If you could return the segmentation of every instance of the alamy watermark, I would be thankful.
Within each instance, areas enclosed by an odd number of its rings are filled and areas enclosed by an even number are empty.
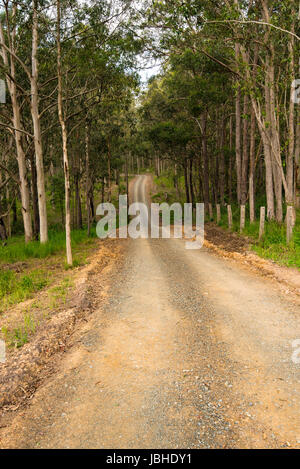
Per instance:
[[[292,360],[294,364],[300,364],[300,339],[297,339],[292,342],[292,347],[294,350],[292,356]]]
[[[295,79],[292,83],[292,87],[291,94],[292,92],[291,98],[292,102],[299,105],[300,103],[300,79]],[[300,59],[299,61],[299,70],[300,68]],[[300,9],[299,11],[299,16],[300,14]]]
[[[178,202],[171,205],[166,203],[158,204],[153,202],[149,208],[147,204],[138,202],[133,203],[128,207],[126,195],[119,195],[119,208],[118,215],[115,206],[111,203],[102,203],[97,208],[96,214],[102,217],[97,224],[96,231],[99,238],[130,238],[134,239],[143,238],[150,238],[154,239],[161,238],[168,239],[173,237],[179,239],[183,238],[188,240],[185,244],[186,249],[201,249],[204,242],[204,203],[197,203],[194,208],[191,203],[185,203],[183,207]],[[134,217],[128,224],[128,216]],[[171,213],[173,216],[172,230],[171,227]],[[118,231],[117,228],[117,214],[118,216]]]
[[[5,80],[1,79],[0,80],[0,104],[5,104],[6,102],[6,89]]]
[[[293,81],[292,86],[292,99],[293,103],[298,104],[299,106],[300,102],[300,79],[297,79]]]
[[[5,341],[1,340],[0,341],[0,363],[5,363],[6,361],[6,346]]]

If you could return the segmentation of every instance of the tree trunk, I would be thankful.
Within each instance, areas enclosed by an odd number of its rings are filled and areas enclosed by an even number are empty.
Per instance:
[[[300,209],[300,114],[298,109],[297,118],[296,134],[295,153],[295,195],[296,207]]]
[[[184,162],[184,178],[185,184],[186,198],[186,202],[189,203],[190,203],[190,195],[189,188],[188,173],[188,169],[186,159]]]
[[[26,172],[27,174],[25,154],[22,143],[22,132],[16,130],[14,131],[16,146],[18,167],[19,171],[20,184],[21,208],[24,226],[25,242],[31,241],[33,236],[31,215],[30,208],[30,195]],[[13,114],[13,128],[22,130],[20,108],[17,97],[17,89],[15,79],[16,75],[15,68],[15,60],[13,56],[10,56],[10,73],[12,80],[7,74],[6,77],[7,83],[11,98]],[[9,62],[6,50],[2,47],[1,53],[5,66],[9,69]],[[5,37],[1,21],[0,23],[0,34],[1,42],[5,45]],[[14,50],[16,29],[14,27],[12,33],[11,46],[13,52]],[[15,18],[16,12],[16,5],[13,6],[13,18]]]
[[[82,229],[82,218],[81,201],[80,192],[79,179],[79,175],[77,171],[76,170],[75,178],[74,178],[75,198],[76,219],[76,225],[78,229]]]
[[[194,208],[195,206],[195,196],[193,184],[193,157],[189,158],[189,179],[188,183],[189,185],[190,201],[192,204]]]
[[[272,160],[271,137],[272,139],[270,126],[263,128],[262,136],[263,140],[266,172],[266,185],[267,207],[267,216],[269,220],[275,218],[275,211],[274,192],[273,177]],[[265,81],[265,106],[266,118],[269,123],[271,121],[270,108],[270,90],[269,85],[268,74],[266,74]]]
[[[101,203],[103,204],[105,200],[105,181],[103,176],[101,179]]]
[[[3,209],[2,204],[2,197],[0,193],[0,238],[3,242],[4,241],[7,239],[7,232],[5,224],[3,218],[4,218],[2,214]],[[0,171],[0,185],[2,185],[2,175]]]
[[[31,192],[32,196],[33,218],[33,223],[34,237],[37,241],[38,240],[40,229],[39,209],[38,204],[37,178],[36,168],[34,160],[34,155],[31,151],[30,155],[31,171]]]
[[[247,201],[248,189],[248,172],[249,162],[248,139],[248,121],[247,117],[249,104],[249,99],[248,95],[244,95],[243,122],[243,151],[242,158],[241,181],[241,205],[245,205]]]
[[[203,202],[204,200],[204,195],[203,180],[202,161],[201,154],[199,151],[198,158],[198,180],[199,178],[198,187],[198,195],[199,193],[198,200],[199,202]],[[178,179],[176,174],[176,184],[175,186],[178,199],[179,198],[178,189]],[[175,164],[175,171],[177,169]]]
[[[71,224],[70,201],[70,186],[69,163],[68,158],[67,137],[67,133],[63,110],[63,99],[62,76],[61,39],[60,26],[61,28],[61,13],[60,0],[57,0],[57,64],[58,86],[58,114],[62,132],[63,152],[63,158],[65,182],[65,198],[66,220],[65,226],[66,234],[66,241],[67,261],[68,265],[72,266],[73,262],[72,258],[71,239]]]
[[[48,241],[48,233],[47,210],[46,201],[45,182],[43,158],[42,140],[42,136],[40,123],[39,110],[38,83],[38,63],[37,59],[38,39],[38,29],[37,0],[33,0],[32,46],[32,65],[31,88],[31,111],[34,133],[34,142],[36,162],[37,178],[38,202],[39,207],[40,229],[40,242],[44,243]]]
[[[111,152],[110,143],[109,141],[107,142],[108,154],[107,166],[108,172],[108,202],[111,203]]]
[[[202,137],[202,145],[203,167],[204,189],[204,197],[205,209],[207,212],[208,208],[208,205],[210,201],[209,186],[209,162],[207,148],[206,123],[207,125],[207,116],[206,112],[201,115]]]
[[[275,86],[274,59],[274,55],[272,54],[267,61],[267,68],[269,91],[270,97],[269,102],[270,112],[269,110],[270,120],[270,135],[271,149],[272,161],[274,184],[274,189],[276,200],[276,219],[280,224],[283,220],[282,193],[282,176],[281,172],[282,168],[281,155],[280,141],[279,136],[279,126],[278,119],[276,113],[275,90]]]
[[[0,238],[2,241],[6,241],[7,239],[7,233],[5,224],[2,217],[1,216],[0,214]]]
[[[91,222],[93,223],[95,219],[94,199],[94,187],[93,183],[91,183],[90,194],[90,202],[91,218]]]
[[[215,154],[214,161],[214,182],[212,186],[213,193],[213,197],[215,205],[219,203],[219,163],[218,156],[219,155]]]
[[[250,118],[250,139],[249,162],[249,203],[250,219],[250,223],[254,223],[255,219],[255,188],[254,184],[255,176],[255,163],[256,165],[255,156],[255,144],[256,140],[255,136],[256,124],[255,110],[251,105]],[[254,58],[253,62],[255,67],[254,72],[254,79],[257,75],[258,50],[258,44],[255,45]],[[258,157],[261,150],[262,139],[260,142],[258,152]]]
[[[237,201],[239,205],[241,201],[241,175],[242,167],[241,162],[242,164],[241,149],[241,90],[239,85],[238,85],[236,97],[236,111],[235,109],[236,117],[236,163],[237,185]],[[240,46],[236,45],[236,55],[238,58],[239,52],[239,47]]]
[[[249,201],[250,219],[250,223],[253,223],[255,220],[255,190],[254,186],[255,170],[255,131],[256,127],[255,114],[253,108],[251,110],[250,137],[250,152],[249,157],[250,161],[249,172]]]
[[[230,152],[229,156],[228,175],[228,195],[229,203],[232,203],[232,179],[233,181],[232,171],[233,161],[232,163],[233,158],[232,154],[233,144],[233,120],[231,115],[229,125],[230,129],[229,130],[229,146]]]
[[[10,188],[8,183],[6,186],[6,198],[8,210],[7,211],[7,236],[10,237],[11,237],[11,215],[10,196]],[[13,146],[13,138],[11,135],[9,138],[9,148],[6,154],[5,158],[5,162],[8,166],[10,156],[9,151]]]
[[[90,196],[90,170],[89,165],[90,167],[89,158],[89,129],[88,124],[86,121],[85,130],[85,144],[86,166],[86,199],[87,221],[87,232],[88,236],[90,236],[91,230],[91,217]]]
[[[267,64],[266,63],[265,84],[265,109],[266,117],[263,117],[260,101],[255,98],[255,75],[251,77],[250,70],[249,57],[246,52],[244,46],[241,46],[241,52],[243,60],[247,66],[245,70],[247,80],[251,86],[251,95],[250,93],[251,102],[255,115],[263,143],[264,149],[266,180],[267,215],[269,219],[274,219],[275,215],[274,193],[273,182],[272,153],[272,142],[270,132],[271,123],[270,108],[270,78]],[[270,125],[266,125],[268,121]]]
[[[294,205],[294,163],[295,141],[295,131],[294,127],[295,123],[295,104],[293,100],[292,94],[293,90],[291,86],[291,92],[289,105],[288,138],[288,147],[287,166],[286,175],[287,181],[288,193],[286,197],[286,201],[287,205]],[[293,83],[295,76],[295,63],[294,54],[295,40],[294,36],[290,36],[288,46],[290,62],[290,78]],[[291,16],[293,19],[291,28],[291,32],[295,32],[295,8],[293,7]]]
[[[128,167],[128,155],[126,152],[125,168],[125,172],[126,188],[127,202],[127,206],[129,202],[129,184]]]
[[[222,205],[225,205],[225,175],[226,177],[225,170],[225,157],[224,153],[225,133],[225,121],[224,110],[222,110],[222,112],[220,126],[219,150],[220,151],[219,166],[219,188],[220,201]]]

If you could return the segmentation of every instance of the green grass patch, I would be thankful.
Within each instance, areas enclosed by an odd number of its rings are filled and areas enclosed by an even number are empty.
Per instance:
[[[39,291],[48,285],[48,279],[43,270],[34,270],[27,274],[21,275],[9,270],[2,270],[0,273],[0,312],[10,305],[21,302],[31,297],[35,293]]]
[[[294,235],[292,240],[288,246],[286,242],[286,227],[283,225],[279,225],[274,222],[270,223],[266,223],[266,229],[265,234],[262,240],[254,244],[252,248],[256,253],[265,258],[270,259],[282,265],[293,267],[297,267],[300,271],[300,232],[299,213],[298,216],[298,221],[294,229]]]
[[[264,258],[272,260],[282,265],[293,267],[300,269],[300,210],[297,214],[296,224],[294,230],[293,239],[288,246],[286,242],[286,224],[279,224],[275,221],[265,222],[265,232],[263,237],[259,242],[259,223],[258,219],[259,215],[257,213],[257,220],[253,223],[251,223],[247,220],[242,236],[248,236],[252,241],[252,249],[259,255]],[[238,206],[232,206],[233,220],[233,231],[239,234],[240,230],[240,214]],[[222,214],[219,226],[224,228],[228,228],[227,212],[226,207],[222,207]],[[249,214],[248,207],[247,208],[247,215]],[[214,219],[216,219],[216,215],[214,212]]]
[[[65,245],[65,232],[51,229],[49,233],[49,241],[43,245],[36,241],[25,244],[23,237],[16,237],[9,239],[7,245],[0,247],[0,312],[4,311],[10,306],[21,302],[33,297],[37,292],[50,285],[55,278],[55,272],[71,268],[64,263]],[[72,231],[72,246],[74,258],[73,268],[86,264],[86,259],[95,242],[96,234],[95,226],[93,227],[89,238],[85,229]],[[13,263],[26,262],[22,273],[18,272],[14,268]],[[57,255],[54,261],[54,266],[51,257]],[[45,262],[38,262],[45,258]],[[1,262],[5,266],[1,268]]]
[[[33,317],[29,314],[25,314],[23,320],[22,324],[15,328],[11,330],[4,326],[1,331],[5,340],[7,346],[12,347],[19,348],[26,344],[29,340],[29,337],[35,333],[37,325]]]
[[[48,258],[65,250],[65,232],[63,231],[49,230],[49,242],[42,244],[38,241],[33,241],[25,245],[24,238],[19,236],[9,239],[6,246],[0,246],[0,263],[12,263],[25,261],[29,259],[43,259]],[[78,230],[73,230],[71,234],[72,246],[73,248],[85,242],[90,243],[92,239],[96,237],[96,231],[93,227],[90,238],[87,236],[86,229]]]
[[[48,297],[50,301],[50,306],[53,308],[57,307],[60,303],[65,304],[67,300],[67,296],[69,289],[73,284],[71,278],[67,277],[63,279],[63,280],[60,284],[56,286],[51,288],[48,293]]]
[[[300,269],[300,209],[297,213],[297,218],[292,242],[287,246],[286,240],[286,228],[285,224],[279,224],[275,222],[265,222],[265,234],[259,242],[259,211],[261,205],[267,205],[263,197],[261,200],[257,200],[256,209],[256,221],[252,224],[247,219],[249,216],[249,206],[246,207],[246,226],[241,236],[248,236],[252,242],[252,249],[260,256],[274,261],[282,265],[293,267]],[[185,199],[184,178],[181,176],[178,181],[180,196],[178,201],[178,195],[174,187],[174,177],[172,173],[166,171],[159,176],[154,178],[157,192],[152,195],[152,201],[156,203],[166,202],[170,204],[176,202],[184,203]],[[233,225],[232,230],[240,236],[240,207],[236,205],[232,204]],[[221,219],[219,226],[228,230],[227,207],[221,207]],[[213,205],[213,220],[216,220],[216,207]],[[210,221],[208,214],[206,214],[206,222]]]

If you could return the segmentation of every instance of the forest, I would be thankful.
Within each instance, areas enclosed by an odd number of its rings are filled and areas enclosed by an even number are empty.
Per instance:
[[[99,449],[100,464],[126,463],[143,466],[159,463],[204,462],[198,449],[300,449],[299,395],[300,337],[300,0],[0,0],[0,449]]]
[[[194,203],[203,202],[213,218],[212,206],[246,206],[247,220],[252,225],[259,217],[260,206],[266,206],[266,219],[282,227],[290,206],[293,226],[300,206],[300,120],[297,87],[299,71],[299,14],[297,1],[142,1],[138,2],[18,1],[2,1],[0,26],[1,74],[6,92],[5,102],[1,104],[0,232],[4,247],[23,233],[25,243],[47,244],[54,231],[66,231],[67,263],[72,266],[71,231],[85,229],[89,236],[96,220],[95,207],[99,201],[112,201],[112,187],[118,186],[118,193],[128,193],[128,175],[146,171],[155,172],[157,177],[164,173],[179,200]],[[147,86],[141,78],[141,70],[151,68],[151,64],[159,65],[159,72],[152,75]]]

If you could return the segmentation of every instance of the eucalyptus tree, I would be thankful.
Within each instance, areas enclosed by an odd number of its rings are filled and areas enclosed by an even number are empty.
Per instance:
[[[11,101],[12,115],[6,115],[1,125],[9,131],[14,132],[19,173],[20,185],[21,202],[25,236],[25,242],[32,241],[32,224],[30,206],[30,194],[27,176],[26,159],[25,152],[23,147],[24,135],[30,135],[23,127],[21,115],[20,93],[26,100],[26,93],[21,86],[17,82],[16,63],[20,64],[20,60],[16,54],[16,43],[17,27],[16,23],[17,9],[16,3],[11,10],[7,2],[5,2],[0,24],[1,56],[2,61],[1,65],[6,81]]]
[[[160,32],[161,42],[155,50],[163,56],[173,54],[182,55],[188,47],[196,54],[201,54],[222,67],[224,72],[231,74],[231,81],[236,81],[230,94],[235,102],[235,136],[237,201],[244,204],[249,196],[253,221],[254,191],[254,170],[256,161],[260,154],[260,138],[263,146],[265,171],[265,185],[268,211],[268,217],[283,221],[283,190],[287,204],[294,204],[297,187],[295,183],[298,177],[294,170],[298,162],[297,125],[298,114],[293,99],[293,83],[299,58],[299,31],[298,4],[295,0],[264,0],[247,2],[239,0],[226,0],[219,2],[193,0],[181,1],[151,1],[145,26]],[[249,177],[249,189],[244,183]]]

